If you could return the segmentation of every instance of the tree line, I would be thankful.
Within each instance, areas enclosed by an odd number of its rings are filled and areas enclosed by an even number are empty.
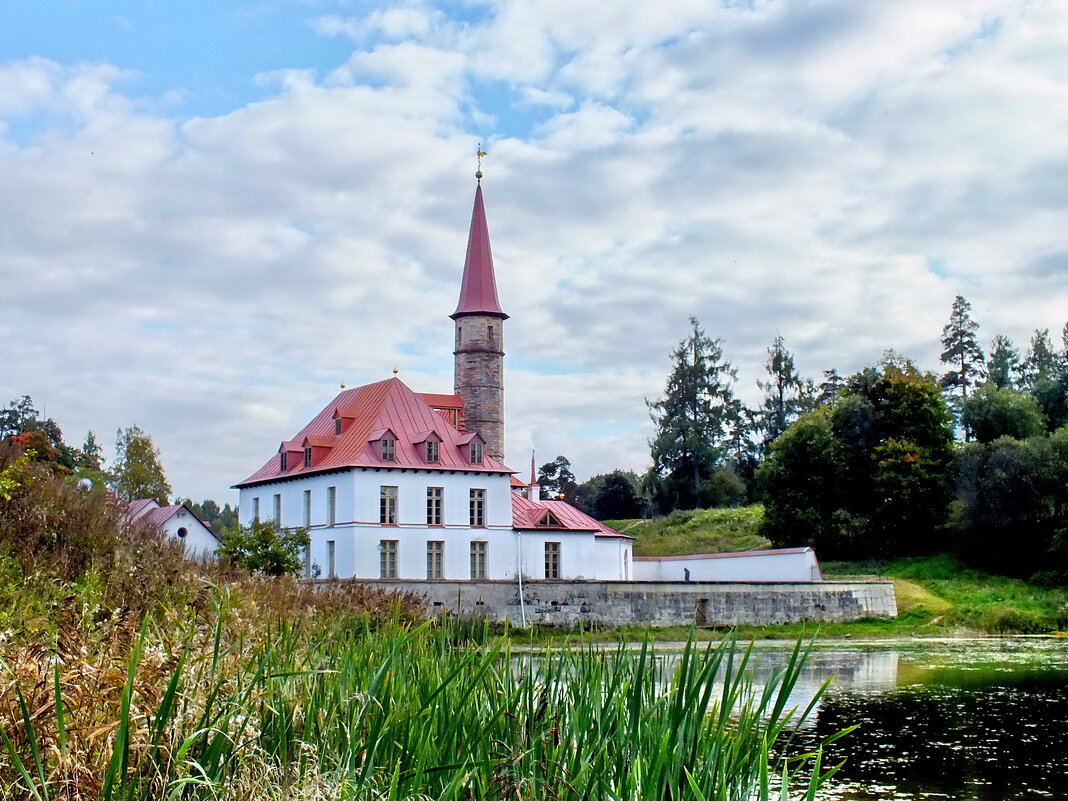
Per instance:
[[[136,425],[118,429],[116,433],[115,457],[109,465],[105,463],[100,445],[94,433],[89,431],[80,447],[67,443],[59,424],[38,410],[30,396],[22,395],[0,410],[0,466],[6,465],[22,454],[28,455],[30,461],[46,466],[53,475],[74,480],[89,479],[94,485],[106,487],[122,500],[152,498],[162,505],[169,505],[172,489],[166,476],[159,451],[148,434]],[[194,502],[188,499],[174,498],[175,503],[185,502],[198,517],[218,532],[236,526],[238,514],[237,508],[227,503],[221,507],[213,500]]]
[[[818,382],[800,375],[781,335],[768,347],[760,404],[749,408],[736,396],[737,370],[724,355],[723,341],[707,335],[697,319],[672,353],[672,365],[662,397],[647,402],[656,432],[650,442],[651,467],[642,477],[619,470],[577,485],[564,456],[543,466],[539,474],[545,496],[559,493],[601,520],[654,515],[680,509],[738,505],[758,500],[765,504],[764,534],[778,546],[813,545],[823,559],[869,559],[953,549],[976,564],[1019,575],[1068,575],[1068,323],[1055,346],[1047,329],[1036,330],[1022,353],[1008,337],[996,334],[984,354],[967,299],[957,296],[942,334],[941,372],[922,370],[909,358],[888,350],[879,362],[846,377],[829,368]]]

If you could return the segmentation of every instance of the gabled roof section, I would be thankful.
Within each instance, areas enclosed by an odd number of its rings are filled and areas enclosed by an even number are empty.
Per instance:
[[[593,532],[595,536],[634,539],[629,535],[620,533],[563,501],[541,500],[532,500],[524,497],[516,492],[511,493],[513,514],[513,528],[526,531],[543,530],[554,530],[580,532]]]
[[[489,237],[481,186],[479,185],[476,190],[467,251],[458,306],[451,316],[454,320],[462,316],[475,315],[487,315],[505,319],[509,316],[502,311],[498,299]]]
[[[161,528],[175,515],[183,509],[206,530],[217,542],[222,540],[185,502],[169,506],[161,506],[153,499],[140,499],[131,502],[129,506],[131,522],[144,529],[151,528]],[[133,514],[135,507],[139,510],[140,514]]]
[[[472,435],[461,433],[438,414],[418,395],[396,377],[383,381],[343,391],[289,441],[331,442],[332,446],[312,467],[292,466],[284,474],[279,471],[279,459],[275,455],[257,471],[236,485],[237,488],[288,478],[353,467],[452,470],[512,474],[512,470],[485,453],[481,464],[471,464],[467,445]],[[439,461],[429,466],[425,459],[425,445],[420,447],[418,440],[426,432],[432,432],[441,438]],[[396,436],[395,459],[387,462],[381,458],[381,451],[373,440],[388,431]],[[340,407],[357,414],[342,435],[335,436],[334,413]]]

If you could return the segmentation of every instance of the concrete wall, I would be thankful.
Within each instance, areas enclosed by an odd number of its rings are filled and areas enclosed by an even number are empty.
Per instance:
[[[897,611],[892,582],[688,582],[622,581],[524,581],[522,607],[517,581],[388,581],[376,580],[360,582],[392,591],[412,593],[422,598],[430,612],[459,611],[483,614],[496,621],[508,620],[519,625],[525,615],[527,622],[546,625],[592,625],[610,627],[627,624],[658,626],[691,624],[716,625],[846,621],[870,617],[896,617]]]
[[[684,581],[688,572],[690,581],[820,581],[822,576],[814,551],[809,547],[733,553],[675,556],[661,557],[633,557],[633,577],[638,580],[659,581]]]

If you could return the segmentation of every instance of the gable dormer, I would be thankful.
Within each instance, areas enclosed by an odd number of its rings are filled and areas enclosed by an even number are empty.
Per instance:
[[[397,436],[389,427],[372,432],[368,439],[374,451],[375,456],[380,460],[384,462],[397,462]]]
[[[304,469],[312,468],[320,464],[329,454],[335,443],[334,438],[323,436],[309,436],[305,436],[301,444],[304,453],[303,464]]]
[[[550,511],[545,511],[543,515],[536,521],[536,526],[543,527],[550,527],[559,528],[563,527],[563,523]]]
[[[485,441],[476,431],[462,435],[458,440],[458,444],[465,463],[473,465],[482,465],[484,462],[484,455]]]
[[[333,414],[334,430],[334,436],[340,436],[346,433],[358,415],[358,411],[356,409],[341,407],[336,407]]]
[[[283,441],[280,445],[278,453],[279,455],[279,472],[284,473],[298,467],[301,463],[303,452],[303,446],[301,442],[295,440],[291,441]]]
[[[425,462],[429,464],[435,464],[441,462],[440,448],[443,441],[441,436],[432,430],[419,433],[413,443],[417,451],[422,457]]]

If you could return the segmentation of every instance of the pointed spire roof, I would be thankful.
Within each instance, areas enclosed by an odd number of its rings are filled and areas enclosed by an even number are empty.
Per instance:
[[[462,316],[475,315],[495,316],[504,319],[509,318],[500,307],[496,288],[493,263],[480,181],[476,190],[467,251],[458,305],[455,312],[450,316],[454,320]]]

